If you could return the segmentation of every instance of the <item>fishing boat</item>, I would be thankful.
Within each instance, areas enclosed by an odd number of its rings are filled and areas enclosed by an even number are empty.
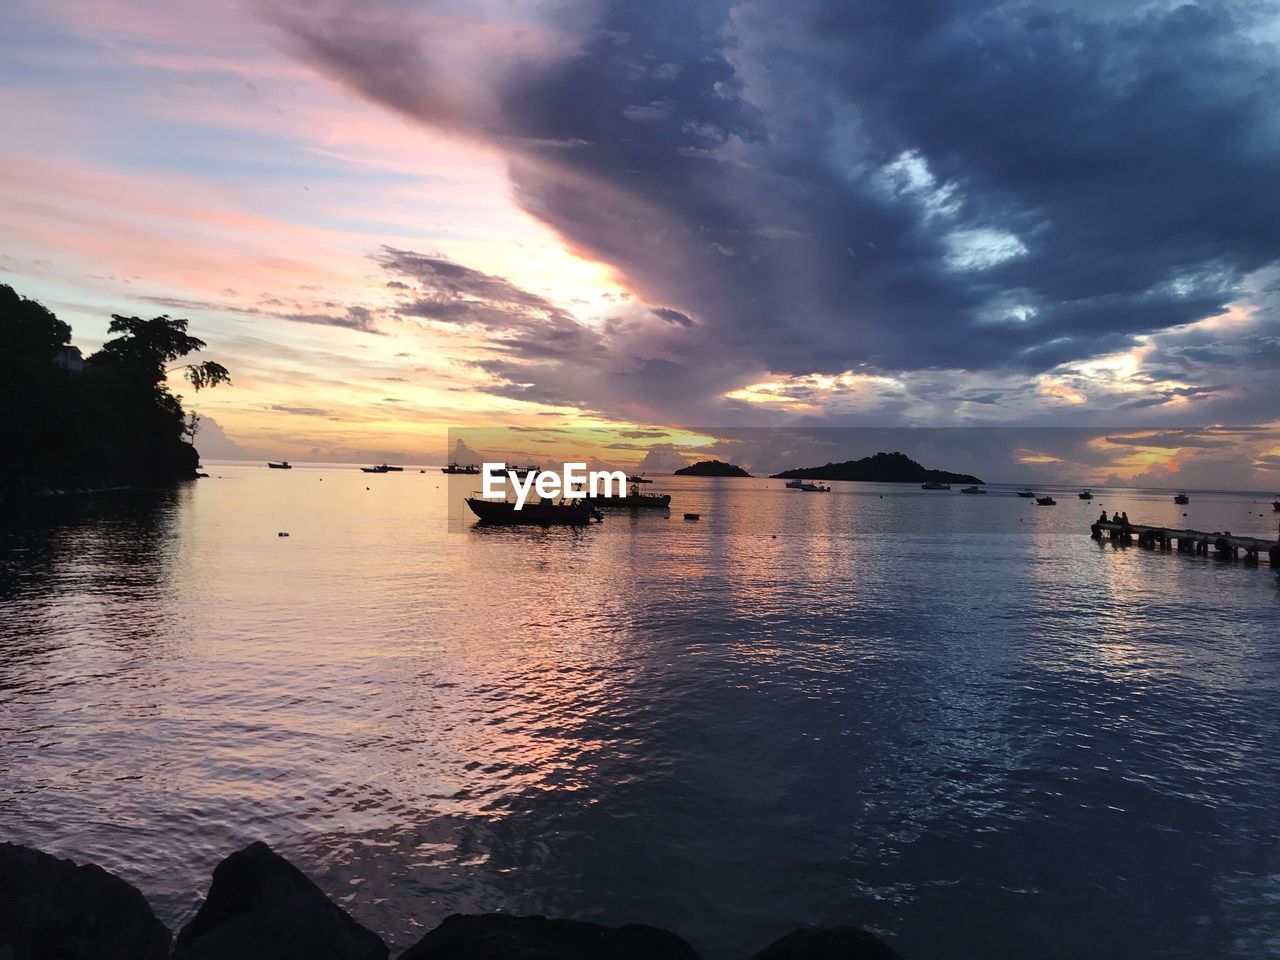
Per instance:
[[[1173,498],[1174,504],[1185,505],[1189,503],[1189,497],[1187,493],[1183,492],[1180,492]]]
[[[480,467],[475,464],[462,465],[455,461],[451,461],[446,467],[441,468],[441,472],[447,474],[459,474],[478,475],[480,472]]]
[[[360,467],[361,471],[365,473],[380,474],[384,474],[390,472],[391,468],[385,464],[371,467]]]
[[[1080,500],[1093,500],[1093,493],[1087,489],[1082,491],[1077,495]]]
[[[632,483],[625,496],[589,496],[585,499],[598,507],[638,509],[665,509],[669,507],[671,499],[669,494],[641,493],[636,485]]]
[[[971,486],[960,489],[962,494],[978,495],[987,494],[986,490],[977,486]]]
[[[504,500],[487,500],[474,495],[465,499],[466,503],[482,524],[491,525],[519,525],[546,526],[557,525],[584,526],[603,520],[603,514],[591,504],[580,500],[564,500],[558,503],[550,498],[544,498],[537,503],[526,503],[522,509],[517,510],[514,503]]]
[[[945,490],[949,491],[951,489],[951,485],[947,482],[935,481],[926,481],[921,484],[921,490]]]
[[[271,469],[280,469],[287,470],[292,469],[292,465],[286,460],[285,461],[273,462],[268,461],[267,466]]]
[[[1036,497],[1034,491],[1028,489],[1024,490],[1018,491],[1016,495],[1021,498],[1025,498],[1027,499]]]
[[[1037,505],[1048,506],[1056,505],[1056,500],[1051,496],[1046,496],[1042,497],[1036,497]]]

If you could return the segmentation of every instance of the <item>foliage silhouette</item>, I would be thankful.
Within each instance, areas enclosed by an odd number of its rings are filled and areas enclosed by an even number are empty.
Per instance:
[[[182,401],[165,386],[168,375],[180,370],[195,390],[231,383],[227,369],[213,360],[169,366],[206,346],[203,341],[187,333],[187,320],[162,316],[147,320],[114,315],[108,331],[117,335],[76,369],[77,364],[60,365],[58,361],[71,352],[71,327],[38,302],[20,296],[10,286],[0,285],[0,447],[10,468],[0,473],[0,492],[99,487],[128,484],[156,484],[194,477],[199,456],[191,442],[198,419],[183,409]]]

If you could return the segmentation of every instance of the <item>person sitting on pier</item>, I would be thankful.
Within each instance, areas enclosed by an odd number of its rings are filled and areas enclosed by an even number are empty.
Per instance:
[[[1097,522],[1101,524],[1109,523],[1107,511],[1104,508]]]
[[[1131,525],[1127,515],[1127,511],[1126,511],[1120,515],[1117,521],[1128,531]]]

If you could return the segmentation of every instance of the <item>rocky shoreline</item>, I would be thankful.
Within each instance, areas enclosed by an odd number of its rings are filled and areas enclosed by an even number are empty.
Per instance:
[[[81,865],[23,846],[0,842],[0,960],[311,960],[389,960],[389,950],[384,941],[327,898],[301,870],[259,841],[227,857],[215,868],[207,896],[192,919],[173,937],[137,888],[93,864]],[[700,960],[697,951],[674,932],[637,924],[609,927],[583,921],[497,914],[463,915],[455,913],[398,956],[400,960]],[[901,960],[900,956],[873,934],[851,926],[796,930],[755,954],[750,960]]]

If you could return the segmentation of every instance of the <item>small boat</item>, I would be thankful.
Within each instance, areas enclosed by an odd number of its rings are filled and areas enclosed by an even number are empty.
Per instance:
[[[952,486],[948,483],[939,481],[927,481],[921,484],[921,490],[950,490]]]
[[[371,467],[361,467],[362,472],[377,474],[383,474],[390,472],[391,468],[385,464]]]
[[[1027,498],[1027,499],[1036,497],[1034,491],[1028,489],[1026,490],[1018,491],[1016,495],[1021,498]]]
[[[979,495],[988,493],[986,490],[977,486],[971,486],[963,488],[959,491],[963,494]]]
[[[697,521],[701,518],[699,513],[684,513],[683,518],[687,521]]]
[[[459,474],[478,475],[480,472],[480,467],[475,464],[469,464],[464,466],[455,461],[451,461],[446,467],[441,468],[441,472],[447,474]]]
[[[665,509],[669,507],[671,496],[667,494],[650,494],[640,493],[636,485],[632,484],[625,496],[597,496],[584,498],[591,503],[601,507],[625,509]]]
[[[631,484],[648,483],[654,482],[646,478],[642,473],[638,475],[631,475],[627,477],[627,482]]]
[[[1280,499],[1278,499],[1272,503],[1273,510],[1280,513]]]
[[[1056,505],[1056,500],[1051,496],[1046,496],[1042,497],[1036,497],[1037,505],[1048,506]]]
[[[521,479],[525,478],[530,475],[537,475],[540,471],[540,466],[532,465],[527,466],[514,466],[509,468],[510,472],[514,473],[515,477]]]
[[[831,488],[823,484],[797,478],[787,482],[786,487],[790,489],[794,489],[806,492],[831,492]]]
[[[1187,493],[1183,492],[1179,492],[1173,499],[1173,503],[1181,505],[1185,505],[1189,503],[1189,497]]]
[[[1093,500],[1093,493],[1087,489],[1082,491],[1077,495],[1080,500]]]
[[[292,469],[292,465],[286,460],[285,461],[275,462],[267,461],[267,466],[271,469],[280,469],[287,470]]]
[[[539,503],[526,503],[522,509],[517,510],[513,502],[502,500],[486,500],[476,496],[466,498],[466,503],[482,524],[497,525],[521,525],[544,526],[559,525],[584,526],[603,520],[603,514],[593,506],[583,501],[562,501],[558,503],[549,498],[543,498]]]

